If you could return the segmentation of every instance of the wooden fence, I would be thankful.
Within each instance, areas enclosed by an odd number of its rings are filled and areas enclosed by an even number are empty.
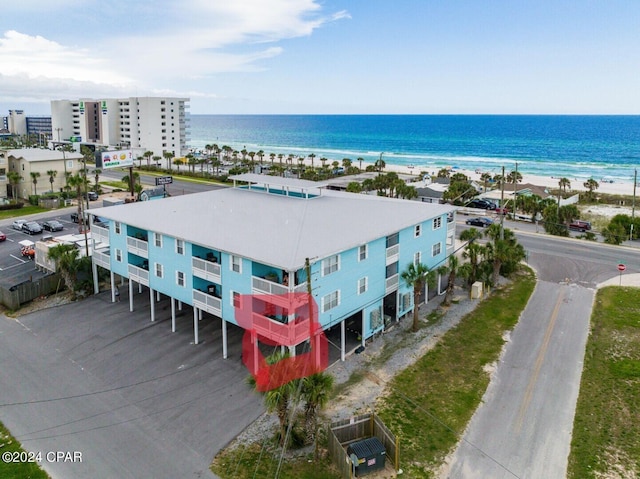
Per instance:
[[[8,308],[14,310],[18,309],[21,305],[41,296],[47,295],[55,292],[63,287],[63,283],[59,274],[52,274],[33,280],[28,280],[8,288],[0,287],[0,303],[4,305]]]
[[[328,436],[328,447],[335,464],[339,470],[343,479],[352,479],[353,475],[351,461],[346,452],[346,446],[359,440],[374,437],[378,438],[385,448],[387,459],[393,466],[396,471],[399,470],[399,445],[398,440],[377,416],[373,412],[348,419],[335,422],[331,424]]]

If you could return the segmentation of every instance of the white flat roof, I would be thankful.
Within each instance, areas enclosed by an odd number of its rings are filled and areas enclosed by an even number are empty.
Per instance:
[[[24,148],[20,149],[14,149],[6,150],[8,156],[12,156],[17,159],[21,158],[29,162],[59,160],[63,160],[63,153],[58,150],[53,150],[37,148]],[[64,152],[64,158],[69,159],[81,159],[82,155],[76,152]]]
[[[318,182],[293,178],[250,173],[228,176],[229,179],[237,181],[242,181],[250,183],[272,187],[282,186],[296,189],[297,190],[305,190],[316,189],[326,187],[328,183]]]
[[[285,269],[294,270],[303,267],[306,258],[319,259],[360,245],[454,210],[452,206],[324,190],[321,196],[305,199],[239,188],[227,188],[212,191],[143,202],[92,209],[89,213],[151,231],[160,233]]]

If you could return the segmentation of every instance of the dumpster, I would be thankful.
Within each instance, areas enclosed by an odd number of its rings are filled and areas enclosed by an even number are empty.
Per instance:
[[[347,451],[351,458],[355,466],[355,473],[357,477],[373,472],[381,470],[385,468],[385,462],[386,452],[384,447],[378,438],[373,437],[356,442],[348,446]]]

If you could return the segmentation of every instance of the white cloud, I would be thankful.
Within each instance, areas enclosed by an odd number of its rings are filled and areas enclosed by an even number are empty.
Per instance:
[[[48,18],[42,12],[36,21],[4,32],[0,39],[0,95],[4,98],[50,99],[64,97],[96,96],[105,94],[131,95],[160,90],[170,85],[174,90],[182,82],[186,91],[194,89],[207,96],[206,87],[194,83],[219,73],[260,71],[268,67],[267,61],[283,53],[283,46],[274,44],[283,40],[309,35],[326,23],[350,17],[345,11],[325,15],[318,0],[182,0],[179,4],[166,0],[157,0],[152,4],[147,0],[112,0],[96,28],[96,9],[105,7],[91,1],[80,10],[80,0],[65,0],[69,6],[76,5],[71,19],[59,10]],[[31,10],[44,5],[42,0],[23,0],[14,10]],[[112,19],[129,19],[115,24]],[[25,33],[48,31],[41,35]],[[52,25],[56,25],[56,29],[42,30]],[[113,28],[101,28],[112,24]]]

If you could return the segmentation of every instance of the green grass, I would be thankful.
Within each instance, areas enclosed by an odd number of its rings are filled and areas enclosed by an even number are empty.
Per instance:
[[[51,210],[37,206],[31,205],[26,205],[20,209],[4,210],[0,210],[0,220],[21,217],[33,214],[41,213],[51,211]]]
[[[249,446],[223,451],[216,457],[211,467],[212,472],[224,479],[245,479],[278,477],[282,479],[334,479],[339,478],[338,472],[331,463],[330,459],[326,457],[314,462],[312,454],[300,457],[294,460],[283,460],[280,469],[279,475],[276,476],[280,459],[279,451],[270,443],[263,449],[261,443],[255,443]]]
[[[591,331],[586,348],[584,365],[574,424],[568,471],[568,478],[625,477],[640,477],[640,290],[632,288],[608,287],[598,291],[591,319]]]
[[[502,333],[514,327],[535,286],[535,279],[532,271],[528,270],[519,275],[510,286],[497,290],[442,338],[438,345],[387,385],[386,396],[377,403],[376,412],[400,439],[400,458],[405,477],[431,477],[430,468],[437,466],[456,443],[478,405],[489,383],[489,375],[483,370],[484,366],[497,360],[504,342]],[[246,448],[228,449],[218,454],[212,466],[212,471],[224,479],[233,478],[274,477],[279,456],[267,448],[263,451],[260,442]],[[319,479],[340,477],[327,458],[315,463],[305,457],[287,461],[280,477]],[[365,377],[364,371],[355,371],[347,382],[334,388],[332,399],[342,394],[348,394],[348,388]],[[428,316],[429,324],[442,320],[442,313],[434,312]]]
[[[50,477],[39,467],[38,463],[28,462],[8,463],[0,458],[0,478],[5,479],[46,479]],[[0,422],[0,455],[6,452],[25,452],[21,445]]]
[[[103,185],[109,186],[117,189],[121,189],[125,191],[127,191],[129,187],[128,186],[128,185],[120,181],[100,181],[100,184]]]
[[[498,359],[504,342],[503,333],[514,328],[535,286],[534,274],[528,271],[522,273],[519,278],[507,287],[497,290],[443,337],[437,345],[413,365],[395,377],[387,388],[387,394],[376,403],[377,414],[400,439],[401,455],[401,465],[408,477],[434,477],[432,472],[457,443],[489,384],[489,375],[483,368]]]

